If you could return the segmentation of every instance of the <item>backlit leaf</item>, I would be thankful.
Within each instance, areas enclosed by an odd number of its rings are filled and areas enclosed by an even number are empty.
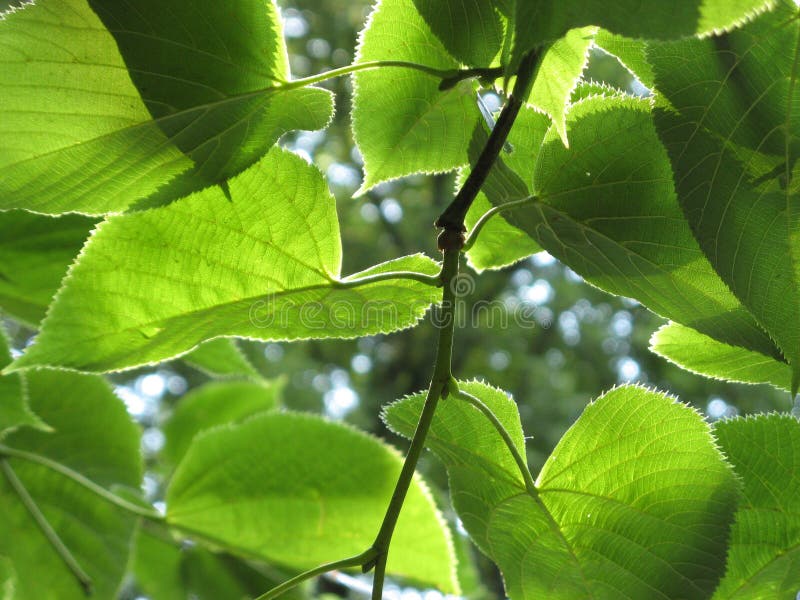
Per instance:
[[[735,506],[737,487],[733,473],[715,446],[709,427],[695,411],[659,393],[628,385],[611,391],[590,405],[557,445],[536,481],[536,493],[527,491],[510,453],[485,416],[466,403],[449,398],[442,401],[434,419],[428,444],[447,466],[454,505],[473,540],[500,566],[510,598],[569,600],[577,598],[662,599],[707,599],[722,574],[726,539]],[[480,398],[506,427],[518,449],[524,449],[516,406],[502,392],[479,383],[459,383],[460,387]],[[421,394],[390,405],[384,417],[399,432],[410,436],[422,405]]]
[[[567,137],[566,118],[570,97],[588,61],[589,53],[597,30],[594,26],[571,30],[562,38],[549,45],[542,56],[527,102],[550,116],[565,146],[569,145]]]
[[[673,164],[679,201],[699,243],[719,275],[776,342],[793,369],[793,388],[800,384],[800,216],[797,177],[800,148],[800,95],[797,91],[797,58],[800,51],[800,24],[797,4],[784,0],[778,10],[720,38],[649,46],[648,58],[656,73],[656,86],[672,108],[656,111],[656,125]]]
[[[568,116],[570,147],[566,149],[553,127],[546,135],[534,166],[528,166],[538,200],[512,211],[509,216],[549,252],[593,284],[611,293],[636,299],[655,312],[730,344],[737,345],[781,359],[777,348],[714,271],[695,240],[675,196],[669,160],[657,136],[651,120],[649,100],[625,96],[589,98],[573,105]]]
[[[370,546],[379,527],[401,467],[400,456],[378,440],[342,424],[330,422],[314,416],[295,413],[268,413],[234,426],[225,426],[197,436],[176,472],[167,493],[168,521],[198,531],[224,543],[289,567],[304,569],[363,552]],[[452,592],[456,591],[453,551],[449,533],[423,483],[417,478],[409,491],[393,539],[387,572]]]
[[[37,371],[27,375],[31,406],[54,430],[49,433],[24,428],[9,435],[3,442],[6,446],[43,455],[68,467],[104,487],[122,486],[133,490],[139,488],[142,474],[139,427],[130,420],[123,405],[101,378],[58,371]],[[95,597],[113,598],[122,580],[137,517],[124,512],[62,475],[39,465],[9,457],[9,462],[58,535],[93,581]],[[69,600],[86,598],[83,590],[47,541],[4,477],[0,477],[0,505],[3,517],[0,521],[0,553],[11,559],[18,577],[15,600]]]
[[[721,447],[744,484],[743,499],[736,514],[728,551],[727,572],[712,600],[794,600],[800,588],[800,422],[791,416],[774,414],[722,421],[716,424],[715,431]]]
[[[215,186],[163,207],[111,218],[98,227],[59,293],[35,342],[17,362],[16,366],[55,365],[89,371],[118,370],[182,355],[205,340],[226,335],[271,340],[322,338],[349,338],[392,331],[414,325],[441,293],[439,289],[410,279],[393,279],[349,287],[340,284],[341,247],[334,201],[319,172],[296,155],[275,148],[258,164],[228,182],[229,197]],[[419,255],[392,260],[357,275],[363,276],[406,270],[435,276],[439,266],[430,259]]]
[[[505,19],[502,10],[505,2],[501,0],[464,1],[460,0],[413,0],[415,8],[447,50],[457,61],[470,66],[487,67],[493,64],[503,46],[504,38]]]
[[[277,9],[272,1],[248,0],[233,7],[213,1],[125,3],[112,0],[84,0],[44,0],[6,16],[0,23],[0,113],[0,208],[22,208],[45,213],[76,212],[95,214],[122,211],[140,200],[165,201],[232,176],[258,160],[283,133],[293,128],[323,128],[332,114],[331,97],[328,91],[312,88],[289,90],[274,86],[290,78]]]
[[[661,0],[657,2],[643,2],[639,0],[618,0],[614,2],[599,0],[562,0],[556,3],[549,0],[521,0],[516,3],[516,45],[514,50],[515,62],[529,50],[561,37],[570,29],[592,25],[603,27],[613,33],[632,38],[659,39],[673,39],[712,33],[737,26],[757,12],[767,9],[774,5],[774,0]]]
[[[192,390],[180,399],[162,428],[166,438],[162,453],[162,460],[172,465],[176,465],[184,455],[194,437],[199,433],[218,425],[237,423],[252,415],[278,408],[282,389],[284,385],[282,379],[273,382],[259,381],[213,382]]]
[[[76,215],[63,216],[57,219],[21,211],[0,212],[0,307],[16,318],[34,327],[43,319],[50,303],[68,269],[95,224],[95,220]]]
[[[27,392],[23,376],[17,373],[0,375],[0,441],[9,432],[22,426],[29,426],[47,429],[40,419],[30,410],[27,400]],[[4,329],[0,324],[0,370],[11,362],[11,357],[8,340]]]
[[[687,370],[715,378],[748,383],[768,383],[789,391],[792,375],[790,366],[772,357],[740,347],[725,344],[677,323],[669,323],[654,333],[650,341],[652,351]]]
[[[203,343],[181,358],[187,363],[193,367],[213,377],[245,377],[258,376],[258,373],[239,348],[235,340],[226,338],[218,338]]]
[[[382,68],[378,70],[357,73],[354,77],[353,133],[364,160],[365,179],[357,194],[365,192],[381,182],[420,172],[444,172],[468,163],[467,149],[472,132],[480,117],[472,82],[464,81],[445,91],[439,91],[440,78],[408,68]],[[413,62],[442,70],[459,69],[459,62],[450,55],[419,13],[413,0],[397,0],[377,4],[361,37],[356,62],[379,60],[399,60]]]

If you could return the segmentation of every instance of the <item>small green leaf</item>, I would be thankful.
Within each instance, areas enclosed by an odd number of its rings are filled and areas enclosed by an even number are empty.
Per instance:
[[[472,132],[481,118],[472,82],[464,81],[445,91],[439,91],[440,78],[407,68],[382,68],[377,70],[357,73],[354,77],[353,134],[364,161],[365,180],[356,195],[362,194],[381,182],[420,172],[446,172],[468,163],[467,150]],[[360,40],[356,62],[379,60],[402,60],[444,70],[460,68],[459,62],[450,55],[419,13],[413,0],[377,3]]]
[[[23,375],[16,373],[0,375],[0,441],[8,433],[20,427],[27,426],[48,430],[47,426],[30,410],[27,400],[27,392]],[[8,340],[4,328],[0,324],[0,370],[10,364],[11,358]]]
[[[16,318],[34,327],[44,318],[47,309],[70,265],[78,253],[95,224],[95,220],[75,215],[64,216],[56,219],[21,211],[0,212],[0,307]]]
[[[646,87],[651,90],[655,90],[655,76],[646,56],[646,42],[638,39],[633,39],[611,33],[602,29],[597,32],[595,39],[595,44],[604,51],[616,57],[620,63],[624,67]]]
[[[679,324],[670,322],[654,333],[650,341],[650,349],[655,353],[687,370],[718,379],[748,383],[768,383],[786,390],[790,389],[792,373],[789,365],[774,358],[757,352],[719,342],[692,329]]]
[[[219,338],[203,343],[181,358],[191,366],[213,377],[245,377],[258,376],[258,372],[241,351],[233,339]]]
[[[0,113],[0,208],[21,208],[46,213],[79,212],[96,215],[121,211],[142,200],[165,202],[236,174],[260,158],[283,133],[291,129],[324,128],[332,113],[331,93],[317,88],[287,89],[275,86],[290,78],[276,4],[257,0],[238,1],[235,8],[214,1],[131,4],[107,0],[92,0],[91,6],[84,0],[43,0],[7,15],[0,23]]]
[[[340,284],[341,247],[334,201],[318,170],[294,154],[275,148],[256,165],[228,182],[228,195],[215,186],[166,206],[111,218],[99,226],[59,293],[34,344],[13,366],[54,365],[88,371],[120,370],[181,355],[208,339],[224,336],[274,340],[321,338],[350,338],[396,330],[414,325],[441,293],[438,288],[405,278],[360,284]],[[440,267],[432,260],[417,254],[382,264],[353,277],[398,271],[435,275]]]
[[[738,26],[758,12],[771,8],[775,0],[661,0],[657,2],[642,2],[638,0],[623,0],[609,3],[603,0],[562,0],[556,3],[549,0],[525,0],[516,2],[514,65],[529,50],[561,37],[570,29],[592,25],[602,27],[614,33],[633,38],[656,39],[674,39],[697,35],[707,35]]]
[[[492,206],[497,207],[509,202],[521,200],[533,194],[531,168],[537,159],[541,144],[551,124],[550,119],[545,115],[529,108],[525,108],[520,111],[508,138],[512,149],[511,154],[501,153],[491,170],[478,196],[468,212],[465,223],[470,230]],[[516,218],[524,212],[508,212],[489,218],[467,254],[469,264],[478,271],[505,267],[540,251],[541,247],[525,230],[523,224]],[[488,138],[488,132],[473,135],[473,143],[470,149],[470,159],[474,161]]]
[[[591,404],[558,444],[537,478],[535,495],[527,491],[510,452],[484,415],[466,403],[448,399],[439,405],[428,440],[430,448],[442,459],[448,470],[454,505],[473,540],[500,566],[509,596],[515,599],[621,598],[707,599],[722,574],[725,542],[735,506],[737,487],[735,477],[714,444],[709,427],[695,411],[664,395],[633,386],[614,389]],[[480,398],[499,417],[519,450],[524,448],[516,405],[500,391],[480,383],[460,383],[461,388]],[[393,403],[385,412],[385,420],[398,432],[410,436],[422,405],[421,394]]]
[[[303,569],[361,553],[370,546],[379,527],[401,467],[400,455],[376,439],[349,427],[312,416],[293,413],[267,413],[235,426],[225,426],[197,436],[177,469],[167,493],[168,521],[208,535],[220,542],[289,567]],[[456,592],[453,551],[449,533],[423,483],[417,478],[408,493],[393,539],[387,572],[434,586],[446,592]]]
[[[284,385],[283,379],[270,382],[262,381],[212,382],[191,391],[179,400],[177,405],[163,427],[166,440],[162,453],[162,460],[173,466],[178,464],[189,447],[193,438],[199,433],[218,425],[237,423],[254,414],[276,409],[279,405],[281,392]]]
[[[52,434],[23,428],[4,439],[4,445],[44,456],[68,467],[107,489],[118,486],[138,491],[142,474],[139,427],[129,418],[122,403],[101,378],[58,371],[36,371],[27,375],[31,408],[53,427]],[[61,539],[92,579],[96,598],[114,598],[122,579],[137,518],[120,510],[64,476],[39,465],[8,457],[19,478]],[[84,592],[45,538],[5,479],[0,476],[0,554],[10,557],[18,576],[15,600],[76,600],[85,598]]]
[[[569,145],[567,137],[566,116],[569,107],[570,97],[577,84],[588,62],[589,54],[597,29],[596,27],[586,27],[570,31],[562,38],[549,45],[542,56],[527,102],[532,106],[549,115],[565,146]]]
[[[744,484],[742,503],[736,513],[728,551],[727,572],[712,600],[794,600],[800,588],[800,422],[788,415],[773,414],[722,421],[716,424],[715,431],[721,447]]]
[[[800,215],[797,183],[800,129],[798,115],[797,62],[800,51],[800,22],[796,3],[784,0],[774,12],[768,13],[744,27],[719,38],[648,46],[648,59],[654,68],[657,88],[672,107],[656,111],[656,125],[672,161],[679,201],[697,240],[720,277],[774,339],[793,369],[793,390],[800,384]]]

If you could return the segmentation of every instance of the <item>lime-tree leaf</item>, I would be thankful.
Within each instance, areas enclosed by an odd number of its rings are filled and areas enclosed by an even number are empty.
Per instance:
[[[589,54],[597,30],[594,26],[570,30],[565,36],[549,45],[542,56],[527,102],[532,106],[549,115],[565,146],[569,145],[567,137],[566,119],[570,98],[588,62]]]
[[[185,600],[191,598],[198,600],[240,600],[257,596],[281,582],[257,571],[244,562],[229,555],[214,553],[199,546],[184,546],[172,539],[167,539],[156,531],[142,526],[137,533],[133,551],[132,570],[136,585],[147,597],[160,600]],[[310,597],[297,588],[281,596],[293,600]]]
[[[649,348],[655,353],[687,370],[713,378],[748,383],[768,383],[786,390],[790,389],[792,373],[789,365],[772,357],[740,347],[728,345],[713,339],[693,329],[672,322],[663,326],[652,335]]]
[[[716,424],[715,432],[721,446],[743,483],[743,498],[736,513],[730,541],[726,574],[714,596],[713,600],[794,600],[800,588],[800,422],[791,416],[774,414],[722,421]]]
[[[354,75],[353,134],[364,161],[364,181],[357,195],[385,181],[420,172],[446,172],[468,163],[467,150],[472,132],[480,117],[472,82],[464,81],[445,91],[439,90],[440,78],[410,68],[383,68]],[[380,60],[403,60],[442,70],[459,69],[459,62],[450,55],[419,13],[413,0],[398,0],[377,4],[360,39],[356,62]]]
[[[218,338],[203,343],[181,358],[191,366],[213,377],[249,377],[258,376],[258,372],[238,347],[235,340],[226,338]]]
[[[197,436],[176,471],[167,493],[167,521],[183,526],[260,557],[293,568],[304,569],[363,552],[373,543],[402,464],[399,454],[375,439],[345,425],[298,413],[266,413],[240,424],[218,428]],[[446,592],[456,591],[452,544],[449,533],[423,483],[417,478],[409,491],[393,539],[387,572],[436,586]]]
[[[484,0],[476,2],[459,0],[412,0],[416,9],[439,40],[447,50],[458,62],[475,67],[488,67],[494,63],[504,44],[506,21],[504,10],[508,13],[505,0]]]
[[[621,65],[625,68],[646,87],[652,91],[655,87],[654,74],[651,66],[647,60],[646,51],[647,43],[640,39],[633,39],[611,33],[606,30],[600,29],[595,36],[595,43],[597,47],[617,58]]]
[[[260,381],[212,382],[191,391],[181,398],[162,428],[166,438],[161,455],[161,460],[172,466],[177,465],[187,450],[196,434],[218,425],[241,422],[246,418],[257,413],[269,411],[278,408],[284,380]]]
[[[758,12],[772,8],[775,0],[662,0],[658,2],[642,2],[638,0],[624,0],[611,3],[600,0],[562,0],[558,3],[547,0],[525,0],[516,2],[514,64],[528,51],[561,37],[570,29],[593,25],[602,27],[614,33],[632,38],[661,40],[682,38],[695,35],[707,35],[738,26]]]
[[[647,56],[655,71],[657,88],[673,108],[656,111],[656,125],[672,161],[679,201],[699,243],[719,275],[776,342],[793,369],[793,388],[800,384],[800,206],[797,177],[800,152],[800,120],[797,59],[800,48],[800,22],[796,3],[784,0],[778,9],[723,37],[650,46]]]
[[[489,538],[491,527],[488,517],[500,499],[524,493],[525,485],[516,463],[502,439],[483,414],[465,402],[454,399],[447,399],[439,403],[426,444],[445,464],[448,471],[449,485],[454,507],[472,539],[482,551],[494,559]],[[524,455],[524,439],[518,411],[514,401],[502,391],[480,382],[458,382],[459,388],[481,399],[504,426],[518,450]],[[382,413],[383,421],[396,433],[410,438],[416,428],[425,398],[425,394],[417,394],[402,399],[385,407]]]
[[[0,212],[0,307],[15,318],[33,326],[37,325],[43,318],[49,305],[70,265],[93,228],[95,221],[78,215],[69,215],[56,219],[21,211]]]
[[[531,174],[532,166],[537,159],[541,144],[551,124],[550,119],[545,115],[529,108],[523,108],[518,115],[508,139],[512,152],[502,153],[495,162],[481,190],[466,216],[465,224],[470,231],[488,210],[506,203],[524,199],[534,194]],[[501,268],[512,264],[541,250],[541,246],[527,233],[517,217],[525,212],[506,212],[490,218],[483,227],[474,243],[467,253],[469,264],[478,271]],[[470,153],[471,160],[475,160],[489,135],[481,129],[481,135],[474,135]]]
[[[119,486],[138,491],[142,474],[139,427],[129,418],[122,403],[100,377],[56,371],[36,371],[27,375],[31,408],[54,428],[50,433],[21,428],[4,439],[4,445],[40,455],[62,464],[107,489]],[[7,458],[21,481],[58,535],[93,581],[95,595],[99,598],[113,598],[122,580],[137,517],[124,512],[62,475],[39,465],[13,458]],[[18,576],[15,600],[68,600],[86,598],[83,590],[50,545],[5,478],[0,478],[0,505],[4,517],[0,521],[0,554],[10,557]]]
[[[99,225],[62,287],[33,345],[14,363],[19,367],[54,365],[88,371],[119,370],[182,355],[209,338],[238,336],[266,340],[283,340],[317,338],[349,338],[391,331],[414,325],[441,293],[437,288],[409,279],[394,279],[362,284],[340,283],[341,247],[334,201],[319,171],[297,156],[276,147],[256,165],[228,182],[228,195],[215,186],[163,207],[114,217]],[[417,254],[382,264],[352,277],[406,270],[435,276],[439,266],[432,260]]]
[[[625,96],[589,98],[573,105],[568,116],[570,147],[566,149],[552,126],[543,140],[535,165],[528,165],[537,199],[510,212],[510,216],[551,254],[575,270],[589,282],[613,294],[634,298],[655,312],[722,341],[780,358],[780,352],[714,271],[695,240],[676,199],[669,160],[652,123],[649,100]]]
[[[724,564],[725,541],[735,506],[737,487],[734,474],[715,445],[709,427],[696,412],[662,394],[632,386],[615,389],[588,406],[554,450],[537,479],[535,492],[527,491],[509,451],[485,416],[470,405],[449,398],[440,404],[427,443],[447,466],[454,505],[474,541],[497,563],[503,573],[508,595],[514,599],[637,598],[707,598],[720,578]],[[458,384],[461,388],[480,398],[504,424],[518,450],[524,449],[516,407],[503,393],[482,384]],[[421,394],[389,406],[384,417],[399,433],[410,435],[422,404]]]
[[[86,0],[44,0],[6,16],[0,23],[0,110],[4,117],[0,124],[0,208],[22,208],[45,213],[76,212],[95,214],[122,211],[134,203],[157,194],[162,202],[234,175],[257,160],[285,132],[294,128],[315,129],[325,126],[333,110],[329,92],[315,88],[297,89],[281,88],[277,82],[290,78],[277,9],[273,2],[247,0],[232,7],[211,1],[135,4],[94,0],[91,9]]]
[[[8,433],[22,426],[34,427],[47,430],[47,426],[32,412],[28,405],[27,392],[23,375],[16,373],[0,374],[0,441]],[[9,343],[4,328],[0,324],[0,370],[10,364],[11,358]]]

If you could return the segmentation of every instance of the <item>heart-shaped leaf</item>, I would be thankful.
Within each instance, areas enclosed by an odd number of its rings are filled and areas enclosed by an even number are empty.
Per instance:
[[[239,425],[223,426],[196,437],[175,473],[167,493],[167,517],[170,522],[203,533],[220,542],[286,566],[302,570],[363,552],[370,546],[379,527],[401,468],[400,455],[378,440],[345,425],[298,413],[270,413],[254,417]],[[407,497],[395,532],[388,561],[388,572],[435,586],[446,592],[456,591],[453,550],[448,531],[423,483],[415,478]]]
[[[162,207],[111,218],[99,226],[65,281],[33,345],[15,362],[16,367],[51,365],[91,371],[119,370],[182,355],[205,340],[226,335],[268,340],[323,338],[349,338],[401,329],[415,324],[441,293],[437,287],[403,277],[383,279],[390,272],[402,271],[426,278],[435,275],[440,267],[432,260],[420,255],[390,261],[340,282],[341,247],[334,201],[318,170],[294,154],[275,148],[254,167],[227,182],[228,193],[216,186]]]
[[[735,506],[738,487],[733,472],[715,445],[710,428],[695,411],[662,394],[629,385],[612,390],[588,406],[552,452],[532,489],[527,489],[512,454],[486,416],[467,403],[451,397],[439,404],[427,443],[447,466],[454,506],[474,541],[497,563],[503,573],[509,597],[516,599],[620,598],[707,599],[722,574],[727,535]],[[459,387],[483,401],[505,427],[518,451],[525,450],[516,405],[502,392],[480,383],[459,383]],[[423,403],[423,395],[413,395],[386,408],[385,421],[402,435],[411,436]]]

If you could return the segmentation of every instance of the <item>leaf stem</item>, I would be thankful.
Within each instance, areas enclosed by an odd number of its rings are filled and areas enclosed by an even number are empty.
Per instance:
[[[526,490],[530,494],[536,496],[538,492],[534,481],[526,460],[519,451],[507,430],[490,408],[482,401],[478,398],[464,391],[459,389],[456,397],[461,400],[467,402],[485,415],[495,428],[502,438],[513,457],[518,467],[524,481]]]
[[[447,89],[462,80],[474,77],[489,77],[502,74],[502,68],[441,69],[436,68],[421,64],[407,61],[391,60],[380,60],[356,63],[322,73],[303,78],[283,82],[273,87],[286,90],[298,88],[319,83],[338,77],[361,71],[390,67],[406,68],[422,72],[442,80],[441,89]]]
[[[465,216],[483,184],[506,141],[515,120],[529,92],[538,64],[538,52],[532,51],[523,57],[512,92],[500,114],[487,142],[465,182],[451,203],[436,221],[435,225],[452,231],[463,232]]]
[[[341,569],[360,566],[368,562],[374,558],[375,551],[372,547],[359,555],[324,564],[299,574],[257,597],[255,600],[269,600],[274,599],[305,581],[328,572]]]
[[[9,447],[4,445],[0,445],[0,458],[10,457],[17,458],[43,466],[68,478],[109,502],[122,509],[148,519],[156,521],[164,521],[164,516],[154,510],[130,502],[116,495],[77,472],[66,466],[41,455]]]
[[[7,480],[42,532],[45,537],[77,581],[87,596],[92,595],[93,585],[90,576],[85,572],[71,552],[60,538],[29,493],[11,466],[5,458],[0,458],[0,465]]]
[[[378,600],[382,598],[383,583],[390,542],[408,490],[412,481],[419,458],[424,448],[424,443],[431,426],[434,414],[440,398],[445,397],[452,377],[451,368],[456,299],[453,283],[458,273],[460,252],[462,241],[444,249],[444,259],[441,279],[443,286],[443,299],[437,321],[440,327],[437,352],[431,381],[417,427],[413,436],[396,485],[380,529],[372,546],[376,553],[375,558],[364,566],[365,571],[375,566],[372,599]]]
[[[468,251],[474,244],[481,230],[490,219],[497,214],[535,203],[539,201],[539,196],[529,196],[525,198],[509,202],[493,207],[483,214],[475,224],[469,233],[463,249],[464,252]]]
[[[393,279],[405,279],[417,281],[430,286],[439,287],[442,285],[442,281],[441,274],[429,275],[422,273],[410,271],[400,271],[396,272],[384,272],[353,279],[347,278],[343,280],[338,279],[332,280],[333,287],[345,289]]]

